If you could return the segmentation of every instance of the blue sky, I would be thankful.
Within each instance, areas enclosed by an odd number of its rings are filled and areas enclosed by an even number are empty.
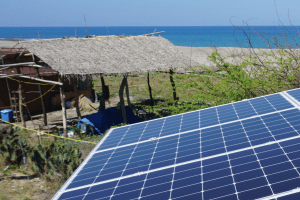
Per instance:
[[[69,26],[73,27],[84,26],[84,13],[86,17],[87,26],[107,26],[125,26],[230,26],[230,19],[234,25],[242,25],[242,22],[248,20],[248,24],[252,26],[261,25],[278,25],[278,20],[274,4],[274,0],[85,0],[12,0],[1,0],[0,7],[0,27],[31,26]],[[289,25],[288,11],[293,25],[300,25],[300,0],[276,0],[277,9],[281,20],[285,25]]]

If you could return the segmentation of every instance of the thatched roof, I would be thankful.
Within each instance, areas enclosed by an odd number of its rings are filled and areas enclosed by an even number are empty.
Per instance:
[[[24,41],[19,43],[19,46],[25,48],[29,51],[37,56],[46,63],[53,69],[63,74],[110,74],[114,73],[119,74],[125,74],[133,72],[148,72],[160,70],[178,69],[181,70],[198,64],[186,57],[168,40],[162,37],[154,36],[150,37],[146,36],[118,37],[120,36],[98,36],[100,37],[88,38],[78,38],[58,39],[38,40]]]

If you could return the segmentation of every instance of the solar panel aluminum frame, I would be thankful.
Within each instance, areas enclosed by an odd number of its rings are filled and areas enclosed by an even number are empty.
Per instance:
[[[109,149],[121,148],[128,145],[132,145],[135,143],[130,143],[125,145],[113,147],[96,151],[105,141],[115,129],[123,128],[129,126],[133,126],[131,125],[125,125],[127,126],[117,127],[109,130],[108,132],[94,148],[72,175],[60,189],[55,195],[52,199],[58,199],[65,191],[67,187],[73,180],[85,165],[96,152],[98,153],[103,151],[107,151]],[[297,108],[300,110],[300,103],[296,100],[290,95],[286,92],[281,92],[277,93],[263,96],[264,97],[280,94],[280,95],[294,106],[294,108],[290,108],[286,110]],[[240,121],[244,120],[270,114],[274,112],[269,112],[271,113],[267,113],[260,115],[255,115],[255,116],[242,119],[226,122],[224,124],[232,123],[235,121]],[[203,110],[211,109],[213,108],[232,104],[244,101],[248,101],[251,99],[244,99],[244,100],[232,103],[229,103],[218,106],[208,107],[210,108],[200,109]],[[167,118],[181,115],[194,112],[199,112],[199,110],[195,110],[197,111],[192,111],[175,115],[164,117],[165,118]],[[219,126],[220,124],[210,126],[201,128],[188,131],[186,131],[186,133],[197,130],[199,130],[215,126]],[[161,137],[163,138],[168,137],[171,137],[178,134],[185,134],[183,133],[177,133],[165,136]],[[138,124],[144,123],[148,123],[149,121],[162,120],[163,118],[158,118],[160,119],[155,119],[147,121],[141,122]],[[135,142],[138,143],[147,142],[150,140],[143,140],[145,141]],[[166,168],[173,167],[175,166],[165,166]],[[253,98],[250,100],[260,98],[262,97],[260,97],[255,97],[257,98]],[[186,164],[195,161],[188,161]],[[131,174],[133,175],[128,175],[131,176],[136,176],[136,174]],[[155,139],[160,139],[160,137],[159,137]],[[275,111],[274,113],[278,112],[279,111]],[[275,197],[269,197],[271,198],[269,199],[273,198]],[[182,165],[184,164],[180,164],[178,165]],[[139,173],[143,173],[145,172],[141,172]],[[121,177],[117,178],[120,179]],[[267,200],[267,197],[263,197],[266,198]],[[156,171],[158,170],[153,170]]]
[[[53,197],[52,199],[58,199],[61,195],[63,192],[67,187],[73,180],[81,170],[94,154],[96,151],[106,139],[110,134],[113,130],[114,129],[110,129],[100,141],[92,150],[89,154],[80,165],[75,171],[68,179],[64,184]]]

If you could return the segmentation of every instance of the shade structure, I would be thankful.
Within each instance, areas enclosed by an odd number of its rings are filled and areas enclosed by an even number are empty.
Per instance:
[[[300,199],[299,191],[300,181],[300,88],[270,95],[181,114],[112,129],[105,136],[96,146],[80,166],[52,199],[99,199],[103,200],[120,199],[213,199]]]
[[[26,49],[38,57],[53,69],[65,75],[72,74],[126,74],[134,72],[150,72],[160,70],[164,70],[175,69],[182,70],[199,64],[192,60],[181,52],[168,40],[162,37],[156,36],[131,36],[127,37],[109,36],[99,36],[92,38],[75,38],[61,39],[33,40],[20,42],[18,46]]]

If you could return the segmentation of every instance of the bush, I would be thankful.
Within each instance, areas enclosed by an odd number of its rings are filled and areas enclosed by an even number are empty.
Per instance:
[[[19,138],[19,134],[18,132],[13,130],[10,126],[9,129],[0,133],[0,150],[1,154],[5,161],[5,165],[17,164],[19,167],[23,159],[22,152],[22,150],[20,144],[21,142],[24,152],[25,156],[28,151],[30,151],[29,147],[24,139]]]
[[[33,171],[40,174],[45,174],[48,179],[54,179],[58,175],[59,175],[66,179],[75,171],[82,161],[81,157],[82,155],[78,148],[74,145],[64,145],[53,142],[50,146],[46,147],[42,147],[39,143],[34,147],[31,154],[31,159],[33,164],[32,167]]]

